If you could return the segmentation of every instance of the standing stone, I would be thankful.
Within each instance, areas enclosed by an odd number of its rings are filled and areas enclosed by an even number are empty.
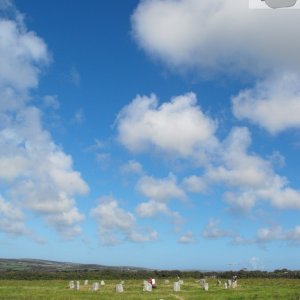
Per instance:
[[[222,284],[221,280],[218,280],[217,282],[217,286],[221,286]]]
[[[184,283],[182,279],[181,279],[178,281],[180,285],[183,285]]]
[[[232,288],[236,288],[237,286],[237,276],[235,276],[237,275],[233,276],[232,281]]]
[[[84,282],[84,286],[87,286],[88,284],[88,280],[85,280]]]
[[[228,285],[225,281],[224,286],[225,287],[223,288],[228,289]]]
[[[69,287],[70,289],[74,289],[75,287],[74,281],[73,280],[69,282]]]
[[[144,284],[143,291],[151,292],[152,290],[152,284],[146,281],[144,281]]]
[[[200,279],[200,281],[199,282],[201,287],[204,288],[204,286],[206,282],[206,280],[204,279]]]
[[[116,291],[117,293],[121,293],[124,292],[123,284],[117,284],[116,287]]]
[[[208,291],[209,287],[209,284],[207,282],[203,285],[205,286],[203,287],[205,291]]]
[[[180,290],[180,283],[179,282],[175,282],[173,285],[173,291],[175,292],[179,292]]]
[[[229,288],[233,287],[232,286],[232,280],[227,280],[228,289]]]
[[[106,285],[105,284],[104,280],[101,280],[101,284],[100,282],[101,286],[102,286]]]
[[[79,290],[80,290],[80,282],[78,281],[76,281],[76,289]]]
[[[100,283],[96,282],[94,284],[93,282],[92,290],[95,291],[99,290],[99,284]]]

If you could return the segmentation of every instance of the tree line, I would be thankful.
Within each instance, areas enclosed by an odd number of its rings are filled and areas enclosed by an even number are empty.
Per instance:
[[[146,270],[140,269],[136,270],[112,269],[92,270],[88,269],[70,270],[58,270],[52,271],[35,269],[37,270],[0,270],[0,279],[5,280],[49,280],[71,280],[75,278],[79,280],[90,279],[90,280],[97,279],[105,279],[107,280],[112,279],[117,280],[124,279],[144,279],[152,277],[157,279],[180,278],[193,278],[197,279],[206,278],[213,278],[228,279],[236,276],[241,279],[250,278],[281,278],[300,279],[300,271],[293,271],[286,269],[277,270],[270,272],[257,270],[253,271],[245,270],[235,271],[213,272],[190,271],[172,270]]]

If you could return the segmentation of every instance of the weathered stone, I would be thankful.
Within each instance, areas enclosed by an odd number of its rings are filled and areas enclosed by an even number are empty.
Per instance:
[[[104,286],[105,284],[104,280],[101,280],[100,284],[102,285],[100,286]]]
[[[123,284],[121,283],[122,284],[117,284],[116,287],[116,291],[117,293],[121,293],[124,292]]]
[[[233,287],[232,286],[232,280],[227,280],[228,289],[229,288]]]
[[[173,285],[173,291],[175,292],[179,292],[180,290],[180,283],[179,282],[175,282]]]
[[[73,280],[69,282],[69,287],[70,289],[74,289],[75,287],[74,281]]]
[[[206,282],[204,285],[203,289],[206,291],[208,291],[209,287],[209,284]]]
[[[144,281],[143,291],[150,292],[152,291],[152,284],[146,281]]]
[[[99,284],[100,283],[96,282],[94,284],[93,282],[92,290],[95,291],[99,290]]]
[[[80,282],[78,281],[76,281],[76,289],[79,290],[80,290]]]
[[[85,286],[89,285],[88,284],[88,280],[85,280],[84,283]]]
[[[204,288],[204,286],[206,282],[206,280],[204,279],[200,279],[199,282],[201,287]]]

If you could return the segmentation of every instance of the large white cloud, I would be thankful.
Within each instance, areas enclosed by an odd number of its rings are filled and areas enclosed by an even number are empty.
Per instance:
[[[117,122],[118,138],[121,143],[131,151],[135,152],[150,151],[154,150],[173,155],[186,158],[192,156],[196,156],[200,161],[201,153],[204,155],[206,150],[215,146],[216,140],[214,136],[216,128],[216,123],[210,118],[203,113],[197,103],[196,94],[190,93],[172,98],[170,102],[165,102],[158,106],[158,98],[154,95],[148,96],[138,96],[128,105],[124,107],[118,115]]]
[[[233,108],[233,112],[236,117],[240,119],[246,119],[264,128],[272,134],[275,134],[290,128],[300,128],[300,78],[298,75],[291,73],[285,73],[271,77],[257,83],[254,88],[241,91],[239,94],[232,98]]]
[[[70,238],[81,232],[78,224],[84,217],[79,211],[76,205],[75,196],[87,193],[88,187],[81,177],[80,173],[73,170],[72,158],[54,143],[49,132],[43,129],[40,110],[29,102],[31,89],[37,87],[41,70],[44,65],[49,62],[50,58],[45,42],[33,32],[27,30],[19,13],[14,11],[15,19],[8,19],[0,18],[0,127],[0,173],[1,193],[5,195],[6,201],[1,200],[1,212],[3,216],[1,224],[10,222],[11,217],[11,208],[23,214],[24,218],[16,218],[15,226],[7,231],[35,236],[25,225],[26,217],[25,211],[30,211],[42,217],[48,225],[52,226],[65,237]],[[3,225],[0,229],[5,231]],[[9,8],[14,10],[13,6]]]
[[[201,70],[203,75],[207,76],[208,72],[228,74],[236,72],[244,72],[255,75],[278,69],[298,70],[300,65],[300,59],[299,55],[300,43],[297,38],[300,21],[297,11],[271,10],[249,10],[249,0],[213,0],[209,1],[189,0],[142,0],[132,15],[132,29],[134,37],[140,47],[152,56],[157,57],[172,67],[181,68],[197,68]]]
[[[138,227],[136,223],[136,218],[132,213],[128,212],[121,208],[120,208],[117,200],[111,197],[103,197],[97,206],[91,210],[91,214],[98,224],[99,235],[101,242],[105,245],[114,245],[118,244],[124,240],[127,240],[135,242],[146,242],[155,240],[157,238],[157,234],[154,230],[150,229],[144,230]]]

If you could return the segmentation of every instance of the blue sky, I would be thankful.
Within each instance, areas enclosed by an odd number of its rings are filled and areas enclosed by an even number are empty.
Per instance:
[[[299,220],[300,198],[299,151],[300,105],[299,42],[297,30],[299,26],[299,10],[249,9],[249,0],[220,0],[208,1],[188,0],[72,1],[20,1],[0,0],[0,256],[8,258],[33,258],[113,265],[129,265],[163,269],[202,269],[206,270],[299,268],[300,225]]]

